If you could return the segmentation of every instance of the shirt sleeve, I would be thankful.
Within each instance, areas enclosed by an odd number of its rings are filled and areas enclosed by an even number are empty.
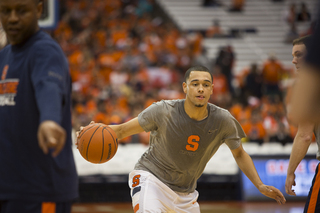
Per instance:
[[[239,147],[241,142],[241,138],[247,137],[246,136],[246,135],[238,121],[228,112],[228,116],[226,116],[226,117],[221,128],[224,129],[224,139],[223,137],[224,143],[226,143],[231,150],[235,149]]]
[[[156,102],[151,105],[140,113],[138,116],[138,120],[141,127],[147,132],[148,132],[159,129],[158,128],[159,122],[159,120],[161,117],[163,111],[163,107],[164,103],[163,101],[159,102]]]
[[[35,92],[35,96],[39,110],[40,114],[40,123],[46,120],[52,120],[60,124],[62,120],[62,111],[68,91],[68,86],[69,72],[67,62],[63,53],[58,46],[48,43],[37,44],[34,49],[32,64],[31,78]]]

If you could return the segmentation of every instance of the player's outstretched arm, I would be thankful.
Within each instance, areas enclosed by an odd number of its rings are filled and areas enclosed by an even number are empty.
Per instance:
[[[118,125],[109,125],[109,127],[113,129],[115,132],[119,140],[129,136],[143,132],[144,132],[144,130],[140,125],[138,121],[138,117],[137,117],[125,123]]]
[[[272,186],[270,186],[263,184],[258,174],[251,158],[245,151],[242,146],[241,144],[237,149],[235,149],[231,150],[232,153],[239,167],[244,173],[258,189],[260,192],[266,196],[276,200],[279,204],[283,204],[287,201],[283,195],[279,190]]]
[[[286,193],[290,195],[296,195],[293,189],[292,190],[292,186],[295,186],[295,175],[294,173],[297,167],[306,154],[311,142],[313,134],[314,124],[308,123],[302,123],[304,124],[299,124],[298,129],[298,131],[294,139],[292,150],[287,171],[287,176],[285,186]]]
[[[137,117],[125,123],[117,125],[109,125],[110,128],[114,130],[117,136],[118,140],[120,140],[126,137],[143,132],[144,130],[140,125],[138,121],[138,117]],[[80,133],[84,127],[82,126],[81,126],[79,131],[76,132],[77,138],[80,134]],[[94,121],[91,121],[89,125],[94,123]],[[77,146],[77,141],[76,144]]]

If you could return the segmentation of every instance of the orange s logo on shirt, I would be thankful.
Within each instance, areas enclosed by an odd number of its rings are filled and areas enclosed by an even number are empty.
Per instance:
[[[197,135],[192,135],[190,136],[189,136],[187,141],[188,143],[188,145],[186,145],[186,149],[189,151],[196,151],[198,149],[199,145],[200,137]]]
[[[2,80],[4,80],[6,77],[9,67],[9,65],[5,65],[2,72],[1,79]]]

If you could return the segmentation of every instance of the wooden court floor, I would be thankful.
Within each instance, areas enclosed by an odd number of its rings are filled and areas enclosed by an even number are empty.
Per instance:
[[[288,202],[283,205],[279,205],[275,202],[233,202],[199,202],[201,209],[201,213],[303,213],[304,202]],[[75,203],[72,209],[72,213],[133,213],[131,203]]]

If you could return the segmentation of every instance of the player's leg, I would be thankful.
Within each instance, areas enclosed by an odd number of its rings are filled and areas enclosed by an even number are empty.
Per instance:
[[[319,166],[320,164],[318,164],[312,183],[307,200],[305,205],[304,212],[305,213],[313,213],[320,212],[320,196],[319,198],[320,192],[319,194],[320,188],[320,177]]]
[[[187,193],[182,193],[176,192],[177,196],[178,195],[174,202],[175,206],[175,212],[195,213],[200,213],[200,207],[197,201],[199,195],[198,191],[195,190],[195,192],[186,194]]]
[[[132,204],[135,213],[142,213],[149,212],[156,213],[169,212],[174,210],[173,202],[175,198],[175,193],[167,186],[150,173],[145,171],[135,170],[129,174],[129,186],[131,189]]]
[[[45,202],[18,200],[9,200],[5,201],[1,201],[1,209],[0,213],[15,213],[19,212],[28,213],[71,213],[71,210],[72,202],[60,202],[56,203],[52,202]]]

